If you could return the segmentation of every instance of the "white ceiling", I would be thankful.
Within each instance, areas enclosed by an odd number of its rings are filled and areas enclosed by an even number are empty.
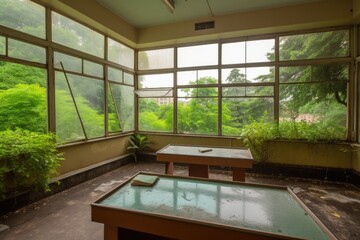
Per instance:
[[[95,0],[120,17],[131,25],[137,28],[143,28],[157,26],[172,23],[179,22],[207,17],[218,16],[236,13],[286,6],[319,1],[321,0],[174,0],[175,4],[175,11],[172,13],[166,6],[162,0]]]

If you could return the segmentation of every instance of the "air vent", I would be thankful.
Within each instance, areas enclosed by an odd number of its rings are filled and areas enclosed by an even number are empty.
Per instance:
[[[197,23],[195,25],[195,31],[209,29],[211,29],[215,27],[215,22],[213,21],[209,22]]]

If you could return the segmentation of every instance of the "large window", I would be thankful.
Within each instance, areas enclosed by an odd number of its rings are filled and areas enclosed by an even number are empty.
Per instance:
[[[140,51],[138,57],[141,74],[138,79],[139,89],[173,87],[175,95],[174,103],[176,119],[172,119],[172,114],[161,114],[154,110],[151,119],[144,128],[144,113],[156,108],[144,104],[145,101],[155,101],[149,97],[146,99],[139,97],[139,131],[163,131],[163,129],[154,126],[161,118],[162,122],[176,122],[176,126],[167,130],[175,133],[235,136],[241,135],[242,129],[252,123],[267,123],[279,122],[280,130],[291,127],[291,133],[305,130],[306,134],[280,135],[285,137],[308,138],[345,139],[346,135],[348,103],[347,105],[350,58],[349,29],[293,35],[276,35],[262,39],[260,37],[230,42],[175,47],[177,58],[175,62],[172,58],[172,48]],[[178,63],[173,70],[175,74],[171,77],[165,78],[159,77],[162,68],[172,68],[172,62]],[[144,80],[144,75],[148,78],[154,77],[154,80]],[[313,129],[318,129],[317,134],[311,133]],[[152,75],[145,74],[150,70]],[[159,54],[165,57],[160,59]],[[219,48],[221,53],[219,58]]]

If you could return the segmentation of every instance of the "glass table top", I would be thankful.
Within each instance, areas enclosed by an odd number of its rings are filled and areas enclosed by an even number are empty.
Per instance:
[[[236,184],[223,182],[161,176],[158,182],[153,187],[136,186],[132,186],[130,182],[124,185],[101,200],[97,204],[123,209],[138,211],[200,221],[240,228],[246,228],[258,231],[262,231],[302,238],[315,240],[330,239],[317,223],[313,220],[285,188],[275,188],[260,186]]]

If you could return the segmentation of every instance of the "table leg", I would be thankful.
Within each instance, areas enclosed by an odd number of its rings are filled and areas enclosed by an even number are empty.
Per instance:
[[[209,178],[209,170],[208,172],[209,166],[207,165],[201,165],[193,164],[189,164],[189,176],[196,177]]]
[[[245,180],[245,170],[244,168],[240,168],[234,167],[232,168],[233,174],[233,181],[239,181],[244,182]]]
[[[119,238],[119,234],[118,227],[109,225],[107,224],[105,224],[104,227],[104,240],[118,240]]]
[[[173,162],[166,162],[165,165],[165,174],[172,175],[173,175]]]

